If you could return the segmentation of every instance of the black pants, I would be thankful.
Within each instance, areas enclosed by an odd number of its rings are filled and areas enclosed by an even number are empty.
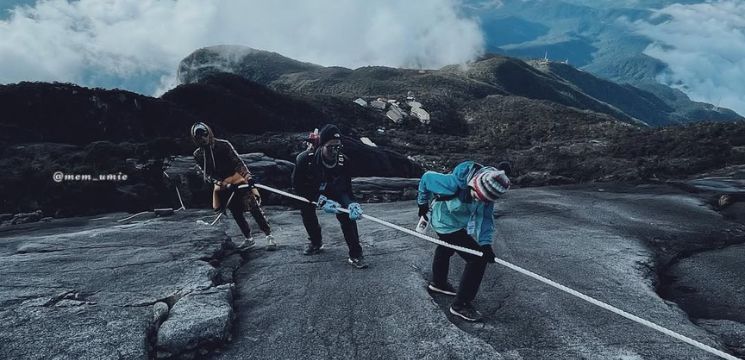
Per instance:
[[[358,258],[362,257],[362,250],[359,239],[358,229],[355,221],[349,219],[349,215],[345,213],[341,213],[336,215],[337,219],[340,223],[343,234],[349,250],[349,258]]]
[[[475,297],[478,291],[486,268],[487,262],[483,257],[461,252],[456,252],[467,262],[456,294],[455,302],[461,304],[472,301]],[[432,265],[432,280],[435,285],[443,285],[447,283],[449,269],[450,257],[457,251],[444,246],[437,246]],[[447,243],[476,250],[481,250],[475,239],[468,235],[465,229],[448,234],[442,234],[438,233],[438,237]]]
[[[265,216],[255,197],[249,191],[240,189],[242,190],[236,190],[235,194],[227,206],[245,238],[251,238],[251,230],[249,225],[243,213],[248,209],[263,232],[268,235],[272,232]],[[220,199],[222,204],[226,204],[230,197],[231,191],[224,190],[219,193]]]
[[[362,257],[362,248],[360,244],[358,229],[355,221],[352,221],[347,214],[341,213],[336,216],[341,226],[342,232],[349,250],[349,257],[356,258]],[[316,212],[316,207],[311,204],[303,204],[300,209],[303,222],[312,244],[319,246],[322,244],[321,228],[319,224]],[[317,195],[309,194],[304,194],[304,197],[311,199],[317,198]]]
[[[316,246],[322,246],[322,238],[321,229],[316,212],[316,206],[312,204],[303,203],[300,208],[301,215],[304,226],[308,234],[311,243]]]

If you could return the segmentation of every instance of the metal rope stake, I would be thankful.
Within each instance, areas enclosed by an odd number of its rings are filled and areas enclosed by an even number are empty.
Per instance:
[[[174,183],[174,185],[177,195],[179,202],[181,206],[180,208],[174,211],[175,212],[176,211],[185,210],[186,209],[182,200],[182,198],[177,183]],[[171,179],[169,175],[164,171],[163,170],[163,174],[170,180]]]
[[[712,354],[728,360],[743,360],[666,328],[634,315],[591,297],[513,264],[499,258],[495,258],[496,263],[520,273],[592,304],[614,313],[635,322],[648,327]],[[363,214],[363,218],[395,229],[439,245],[444,246],[479,256],[483,256],[482,252],[449,244],[444,242],[388,222]],[[307,203],[316,204],[316,203],[302,197],[260,184],[256,184],[256,187],[288,197]],[[339,210],[345,213],[350,213],[347,209],[339,208]]]
[[[228,208],[229,205],[235,194],[234,190],[229,197],[224,207],[225,210],[220,212],[212,222],[208,224],[211,226],[218,222],[219,220]],[[247,188],[250,186],[246,184],[243,184],[236,187],[239,189]]]

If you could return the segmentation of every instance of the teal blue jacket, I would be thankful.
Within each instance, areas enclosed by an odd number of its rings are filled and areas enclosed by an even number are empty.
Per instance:
[[[445,201],[435,201],[431,209],[430,225],[438,234],[449,234],[463,229],[470,230],[469,234],[475,238],[480,245],[491,245],[494,231],[494,203],[477,201],[473,199],[467,186],[468,181],[476,172],[478,165],[472,161],[466,161],[456,166],[451,173],[445,174],[429,171],[424,174],[419,183],[417,201],[420,205],[429,203],[433,196],[445,196],[453,198]],[[469,222],[473,223],[472,229],[469,229]]]

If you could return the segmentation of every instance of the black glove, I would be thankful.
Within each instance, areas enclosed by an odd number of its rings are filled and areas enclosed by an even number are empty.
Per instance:
[[[254,179],[252,177],[248,179],[247,182],[249,186],[249,189],[252,189],[256,187],[256,183]]]
[[[495,263],[495,257],[496,257],[495,253],[494,253],[491,245],[482,245],[481,248],[482,253],[483,251],[483,256],[485,260],[489,263]]]
[[[419,217],[423,217],[428,218],[427,213],[428,215],[429,209],[429,205],[427,204],[421,204],[417,206],[419,206],[418,215]]]

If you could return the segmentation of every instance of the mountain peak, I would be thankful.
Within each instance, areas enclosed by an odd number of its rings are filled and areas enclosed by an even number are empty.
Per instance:
[[[177,72],[179,83],[186,84],[197,82],[209,74],[217,72],[225,72],[239,74],[255,82],[262,83],[276,79],[280,75],[288,71],[305,71],[321,67],[319,65],[298,61],[277,53],[239,45],[217,45],[199,49],[190,54],[180,62]]]

